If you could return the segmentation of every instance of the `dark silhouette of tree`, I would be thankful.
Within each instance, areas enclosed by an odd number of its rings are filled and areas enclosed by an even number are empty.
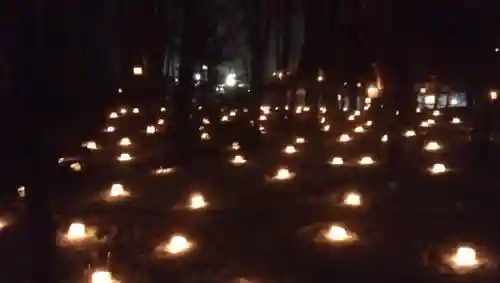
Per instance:
[[[307,90],[307,99],[311,105],[311,117],[316,118],[318,110],[318,102],[320,95],[320,88],[324,83],[317,83],[317,77],[320,70],[325,70],[326,64],[324,59],[326,58],[329,46],[326,42],[329,18],[329,13],[331,5],[330,1],[321,0],[317,1],[308,1],[304,0],[302,4],[304,12],[304,42],[299,63],[297,74],[300,82],[305,83]]]
[[[247,8],[248,14],[246,18],[249,25],[249,34],[248,38],[251,48],[252,59],[251,60],[251,78],[250,82],[251,90],[251,102],[250,113],[252,121],[257,121],[260,114],[260,105],[262,101],[263,95],[265,64],[265,56],[269,42],[270,29],[269,2],[262,0],[249,0],[247,3]]]
[[[177,162],[187,164],[191,161],[193,144],[195,138],[193,121],[189,118],[192,111],[192,99],[194,84],[194,80],[193,76],[196,66],[200,60],[200,54],[197,49],[203,44],[203,34],[201,34],[199,29],[200,21],[203,17],[202,10],[198,9],[204,4],[202,0],[187,0],[183,2],[183,28],[182,32],[180,53],[179,84],[174,95],[173,122],[173,130],[175,134],[178,150]]]

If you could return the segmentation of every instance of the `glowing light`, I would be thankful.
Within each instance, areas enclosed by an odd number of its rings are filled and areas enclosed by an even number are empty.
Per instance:
[[[295,154],[297,152],[296,148],[292,145],[289,145],[285,147],[284,152],[285,153],[291,155],[291,154]]]
[[[134,113],[132,114],[139,114],[140,112],[141,111],[137,108],[133,108],[132,112]]]
[[[367,101],[364,102],[368,104],[371,103],[371,98],[375,98],[379,96],[379,89],[375,86],[372,85],[367,88],[367,94],[368,98],[370,98],[369,102],[365,102]]]
[[[235,155],[230,161],[232,164],[237,165],[242,165],[246,163],[247,162],[245,158],[241,155]]]
[[[202,141],[203,140],[210,140],[211,138],[209,134],[207,133],[202,133],[200,137]]]
[[[343,165],[344,163],[343,158],[341,157],[333,157],[329,162],[329,164],[334,165]]]
[[[135,66],[133,69],[133,74],[137,76],[143,75],[143,68],[140,66]]]
[[[424,96],[424,103],[428,105],[434,105],[436,100],[436,97],[433,95],[428,95]]]
[[[322,82],[324,79],[325,78],[321,75],[320,74],[317,78],[318,83],[319,82]]]
[[[228,74],[225,80],[225,84],[230,87],[234,87],[236,84],[237,83],[236,78],[236,74],[232,73],[230,74]]]
[[[365,126],[369,127],[372,126],[373,122],[370,120],[368,120],[365,124]]]
[[[239,150],[240,148],[240,146],[238,142],[234,142],[231,144],[231,148],[234,150]]]
[[[455,253],[449,258],[451,266],[455,269],[464,271],[466,270],[470,270],[476,267],[481,263],[477,256],[476,250],[471,247],[465,246],[461,246],[456,249]]]
[[[357,239],[357,236],[353,233],[349,231],[345,228],[339,225],[331,225],[327,232],[326,232],[324,236],[329,242],[336,243],[348,243],[353,241]]]
[[[456,117],[454,117],[451,121],[450,123],[453,124],[461,124],[462,122],[460,118]]]
[[[118,283],[120,282],[114,279],[109,271],[101,270],[96,270],[98,271],[94,271],[91,276],[91,283]]]
[[[122,153],[118,156],[117,160],[120,162],[128,162],[132,160],[133,160],[133,158],[130,154],[126,153]]]
[[[86,239],[87,237],[85,224],[81,222],[73,222],[69,227],[69,228],[66,234],[66,238],[71,241],[80,241]]]
[[[448,169],[446,167],[444,164],[436,163],[430,169],[431,174],[437,175],[438,174],[446,173]]]
[[[351,141],[353,139],[347,134],[343,134],[339,137],[338,141],[342,143],[346,143]]]
[[[125,137],[121,139],[118,144],[119,144],[119,146],[123,147],[127,147],[131,145],[132,145],[132,144],[131,140],[127,137]]]
[[[181,235],[175,235],[173,236],[172,236],[169,242],[165,245],[164,250],[166,252],[172,255],[177,255],[182,254],[187,252],[192,248],[193,244],[189,242],[187,238]]]
[[[151,135],[151,134],[155,134],[157,131],[156,127],[153,125],[148,125],[146,128],[146,134]]]
[[[424,87],[421,87],[420,89],[420,93],[425,94],[427,91],[428,90]]]
[[[386,143],[388,140],[388,135],[386,134],[384,134],[381,139],[382,144],[383,143]]]
[[[259,120],[262,121],[266,121],[267,120],[267,116],[263,115],[260,115]]]
[[[424,122],[421,122],[420,126],[425,128],[428,127],[429,127],[429,123],[426,121],[422,121]]]
[[[434,117],[437,117],[441,115],[440,111],[438,110],[434,110],[432,114]]]
[[[295,140],[295,143],[300,144],[304,144],[306,142],[305,138],[301,137],[297,137]]]
[[[362,205],[362,198],[360,194],[355,192],[350,192],[346,194],[343,199],[343,204],[347,206],[357,207]]]
[[[192,210],[196,210],[201,209],[207,207],[208,203],[206,202],[204,197],[202,194],[198,193],[194,193],[190,196],[188,204],[188,208]]]
[[[489,94],[491,100],[497,100],[498,96],[498,93],[495,91],[491,91]]]
[[[284,168],[279,168],[273,178],[273,180],[274,180],[282,181],[291,179],[296,175],[288,170],[289,169]]]
[[[437,151],[441,149],[441,147],[438,143],[434,141],[431,141],[427,143],[424,148],[427,151]]]
[[[155,175],[166,175],[174,172],[175,170],[175,168],[165,168],[161,167],[157,169],[154,172]]]
[[[114,132],[115,131],[115,127],[111,126],[109,126],[103,131],[110,133],[110,132]]]
[[[324,126],[323,124],[322,131],[324,132],[328,132],[330,129],[330,125],[329,124],[325,124]]]
[[[159,119],[157,122],[158,125],[164,125],[165,122],[164,119]]]
[[[125,108],[121,108],[120,110],[120,114],[124,115],[129,111]]]
[[[118,183],[113,183],[115,184],[112,184],[108,192],[108,196],[111,198],[121,198],[130,196],[130,192],[127,191],[122,184]]]
[[[118,118],[118,113],[114,112],[111,112],[108,117],[111,119],[115,119]]]
[[[348,118],[349,121],[354,121],[355,120],[355,116],[353,115],[349,115]]]
[[[78,172],[81,171],[83,167],[81,163],[77,162],[74,162],[70,164],[70,168],[74,171]]]
[[[18,186],[17,192],[19,197],[24,198],[26,195],[26,190],[25,186],[20,186],[19,188]]]
[[[359,126],[355,128],[354,131],[354,132],[358,133],[362,133],[366,131],[365,130],[362,126]]]
[[[375,164],[375,161],[369,156],[364,156],[366,157],[362,157],[359,161],[359,164],[362,165],[371,165]]]
[[[98,148],[98,146],[96,142],[94,141],[90,141],[83,143],[83,145],[82,146],[90,150],[97,150]]]
[[[0,219],[0,231],[2,230],[8,225],[7,221],[6,221],[2,219]]]
[[[406,137],[412,137],[416,136],[416,132],[413,130],[409,130],[405,132],[404,135]]]

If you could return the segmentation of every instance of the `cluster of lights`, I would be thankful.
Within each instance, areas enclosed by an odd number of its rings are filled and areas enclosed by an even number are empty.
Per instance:
[[[483,263],[477,256],[473,247],[461,246],[456,249],[454,254],[446,258],[447,262],[456,270],[469,270]],[[96,239],[96,229],[87,226],[82,222],[73,222],[62,236],[65,242],[75,246]],[[321,237],[328,242],[334,244],[346,244],[353,243],[359,240],[359,236],[341,224],[333,224],[321,231]],[[167,242],[160,245],[160,252],[174,257],[187,253],[195,246],[187,237],[180,234],[174,234]],[[130,192],[124,188],[123,184],[115,183],[104,194],[104,198],[111,201],[125,198],[130,196]],[[201,193],[194,193],[189,196],[186,207],[191,210],[200,210],[210,206]],[[355,191],[343,194],[342,201],[343,206],[355,208],[363,205],[363,196]],[[107,270],[98,270],[93,272],[91,280],[96,283],[118,282]],[[280,167],[270,179],[279,182],[293,179],[297,174],[284,167]],[[287,155],[292,155],[298,152],[297,147],[307,142],[304,137],[296,137],[293,145],[286,145],[282,152]],[[443,163],[435,163],[428,169],[431,174],[438,175],[450,171]],[[366,104],[370,104],[379,94],[379,88],[371,85],[366,89],[368,97],[364,100]],[[435,141],[430,141],[423,146],[425,151],[431,152],[440,150],[444,147]],[[233,165],[238,166],[248,163],[242,154],[235,154],[229,161]],[[352,132],[363,133],[371,127],[373,122],[369,120],[364,123],[355,127]],[[376,164],[375,160],[370,156],[364,156],[356,162],[362,166],[368,166]],[[267,121],[271,111],[271,107],[263,104],[259,121]],[[340,166],[346,164],[341,156],[334,156],[327,163],[333,166]],[[237,111],[232,110],[220,117],[220,122],[228,122],[237,115]],[[160,167],[152,172],[156,175],[165,175],[174,172],[174,168],[166,168]],[[109,114],[109,119],[115,119],[129,112],[125,107]],[[122,148],[128,148],[133,145],[129,137],[122,137],[117,144]],[[88,141],[81,145],[90,150],[101,149],[95,141]],[[331,129],[326,118],[320,115],[320,122],[323,131],[327,132]],[[121,162],[131,161],[133,157],[127,153],[121,153],[117,159]],[[233,87],[236,83],[236,75],[230,74],[226,80],[226,85]],[[352,141],[352,137],[348,134],[343,134],[338,137],[338,142],[345,143]],[[146,134],[150,135],[158,132],[156,125],[147,125]],[[295,111],[298,115],[311,109],[307,106],[298,106]],[[76,171],[80,171],[83,165],[78,162],[72,162],[70,168]],[[421,127],[427,127],[436,123],[432,118],[422,122]],[[352,114],[348,116],[348,120],[353,121],[362,114],[357,110]],[[240,150],[240,144],[234,141],[229,148],[235,151]],[[404,133],[404,137],[414,137],[417,133],[413,130],[409,130]],[[201,140],[210,140],[211,136],[206,132],[202,132],[200,136]],[[453,124],[461,124],[460,118],[455,117],[449,122]],[[104,131],[110,133],[115,132],[115,126],[108,126]],[[25,194],[25,187],[19,187],[18,192],[22,198]],[[327,107],[321,106],[319,111],[324,115],[327,111]],[[441,115],[439,110],[432,111],[432,116],[437,117]],[[209,118],[203,118],[202,122],[205,126],[210,124]],[[388,142],[388,134],[381,137],[381,142]],[[0,219],[0,230],[8,224]],[[141,110],[132,107],[132,113],[139,114]],[[260,125],[259,130],[265,134],[265,127]],[[159,119],[157,125],[163,125],[165,120]],[[142,76],[142,68],[137,74],[134,67],[134,74]],[[325,78],[321,75],[317,78],[320,83]],[[489,94],[492,100],[497,99],[492,97],[493,92]],[[167,110],[162,106],[161,113]],[[358,87],[363,87],[360,83]]]

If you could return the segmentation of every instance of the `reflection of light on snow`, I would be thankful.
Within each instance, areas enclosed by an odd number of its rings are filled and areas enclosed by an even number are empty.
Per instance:
[[[230,74],[228,74],[225,80],[225,84],[230,87],[234,87],[235,86],[237,82],[236,81],[236,74],[232,73]]]

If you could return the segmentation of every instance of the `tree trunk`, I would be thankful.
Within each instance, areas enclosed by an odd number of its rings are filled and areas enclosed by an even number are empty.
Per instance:
[[[198,29],[199,21],[200,17],[198,8],[203,0],[185,0],[183,3],[183,27],[180,52],[179,83],[174,95],[174,110],[173,116],[174,124],[173,126],[178,150],[176,159],[180,164],[189,165],[193,156],[192,151],[196,137],[194,133],[194,125],[190,118],[192,107],[192,98],[194,83],[193,75],[195,70],[195,64],[199,61],[197,56],[197,50],[200,46],[202,42]]]
[[[407,165],[414,164],[411,160],[400,158],[404,156],[402,144],[403,140],[402,134],[406,128],[412,125],[414,120],[416,99],[413,93],[413,77],[410,71],[412,67],[411,56],[411,42],[408,37],[411,32],[410,27],[411,23],[405,18],[404,6],[398,6],[397,2],[387,1],[378,3],[376,8],[380,9],[381,20],[377,22],[379,35],[378,42],[383,42],[383,45],[372,42],[379,60],[380,71],[383,81],[384,89],[382,99],[384,118],[389,136],[388,147],[388,177],[392,180],[402,180],[402,173],[406,172]],[[399,116],[396,116],[396,111],[399,111]]]
[[[251,65],[251,81],[250,83],[251,87],[252,103],[250,111],[252,121],[257,121],[260,114],[260,107],[263,96],[263,92],[265,61],[265,55],[269,41],[269,33],[270,21],[268,15],[268,10],[269,8],[263,0],[253,0],[250,4],[251,26],[250,31],[254,38],[251,39],[251,50],[252,54]]]

